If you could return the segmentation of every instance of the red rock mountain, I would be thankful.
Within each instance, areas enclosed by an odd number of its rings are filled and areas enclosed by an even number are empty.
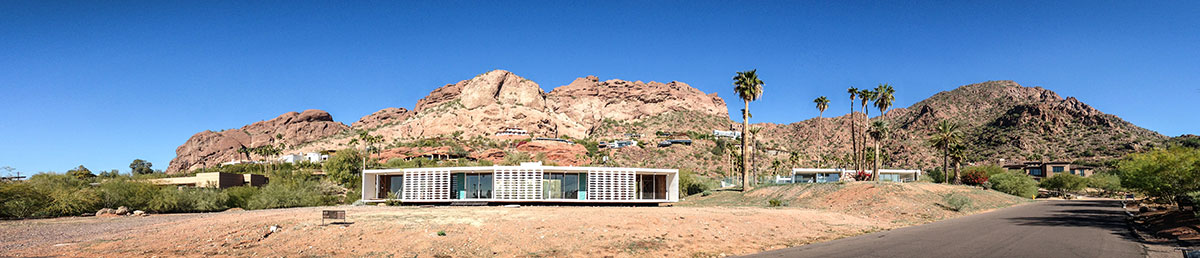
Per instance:
[[[218,132],[206,131],[195,134],[176,150],[177,156],[170,161],[167,172],[173,173],[206,167],[210,167],[233,160],[243,160],[247,158],[236,151],[243,146],[250,148],[271,144],[283,143],[290,147],[313,141],[348,130],[344,124],[334,121],[329,113],[319,110],[307,110],[302,113],[292,112],[286,113],[270,120],[257,122],[237,129],[231,129]]]

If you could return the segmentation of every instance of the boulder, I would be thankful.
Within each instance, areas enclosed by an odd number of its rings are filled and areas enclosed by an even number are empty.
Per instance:
[[[114,210],[114,214],[119,215],[125,215],[129,214],[130,211],[128,207],[124,206],[121,206]]]
[[[166,172],[171,174],[180,173],[199,168],[212,167],[225,162],[252,159],[248,155],[236,152],[242,147],[252,148],[267,145],[276,145],[281,143],[290,146],[295,146],[313,141],[348,130],[346,125],[334,121],[329,113],[319,110],[307,110],[301,113],[293,112],[286,113],[270,120],[258,122],[236,129],[225,130],[218,132],[206,131],[195,134],[186,142],[176,149],[176,157],[171,160]]]
[[[106,215],[115,214],[115,210],[110,208],[102,208],[95,213],[96,216],[101,216]]]
[[[147,215],[144,211],[140,210],[136,210],[131,213],[132,216],[147,216]]]

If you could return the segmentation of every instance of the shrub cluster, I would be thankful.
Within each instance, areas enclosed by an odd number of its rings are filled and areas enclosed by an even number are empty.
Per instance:
[[[717,183],[715,180],[699,176],[689,169],[680,169],[678,174],[680,182],[679,187],[680,185],[681,196],[692,195],[702,193],[714,188]]]
[[[1038,186],[1038,182],[1028,175],[1023,173],[1005,172],[993,175],[989,179],[991,189],[1013,195],[1028,198],[1034,198],[1037,194]]]
[[[963,184],[972,185],[982,185],[988,182],[989,178],[988,172],[982,169],[974,169],[978,167],[970,167],[964,170],[964,172],[961,176],[961,180]]]
[[[956,193],[952,193],[944,196],[943,200],[948,208],[954,211],[959,211],[957,212],[965,211],[971,208],[974,202],[968,197],[962,194]]]
[[[348,192],[333,182],[321,180],[310,173],[293,170],[277,170],[268,175],[269,183],[262,188],[246,186],[225,189],[203,188],[186,188],[153,185],[136,176],[122,175],[110,178],[80,177],[73,175],[45,173],[35,175],[23,181],[0,182],[0,218],[25,218],[71,216],[93,213],[102,208],[128,207],[132,210],[142,210],[161,213],[221,211],[229,208],[258,209],[329,205],[337,203],[344,196],[348,196],[343,201],[352,202],[358,199],[357,189]]]

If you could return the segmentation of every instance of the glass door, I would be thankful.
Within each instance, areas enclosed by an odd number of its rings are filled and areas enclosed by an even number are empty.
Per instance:
[[[491,198],[492,188],[492,174],[487,173],[485,174],[466,174],[464,182],[465,190],[467,199],[487,199]]]

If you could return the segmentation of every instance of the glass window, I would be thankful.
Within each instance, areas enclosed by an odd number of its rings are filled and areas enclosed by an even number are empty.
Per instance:
[[[565,174],[563,180],[563,198],[570,199],[578,199],[579,183],[579,174]]]
[[[1053,166],[1052,168],[1052,172],[1058,173],[1059,172],[1063,172],[1065,168],[1066,167],[1060,166]]]
[[[403,190],[403,175],[399,176],[387,176],[389,182],[388,187],[387,198],[396,198],[396,199],[400,198],[400,194]]]
[[[1036,168],[1032,169],[1029,169],[1029,174],[1035,176],[1044,176],[1043,170]]]

